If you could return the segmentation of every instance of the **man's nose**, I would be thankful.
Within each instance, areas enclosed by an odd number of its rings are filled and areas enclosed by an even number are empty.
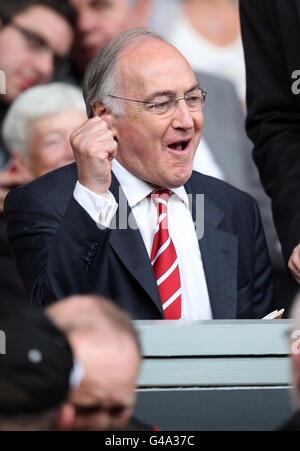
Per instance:
[[[181,128],[186,129],[193,128],[194,124],[193,116],[192,115],[183,97],[177,100],[177,102],[176,109],[173,116],[173,127],[176,128]]]

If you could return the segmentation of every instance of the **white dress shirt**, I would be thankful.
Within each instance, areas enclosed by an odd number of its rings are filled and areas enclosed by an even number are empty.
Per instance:
[[[203,320],[212,319],[212,314],[202,260],[192,216],[189,207],[187,194],[183,186],[170,191],[175,194],[170,197],[168,208],[168,218],[169,232],[176,250],[179,266],[182,294],[182,320]],[[130,173],[114,159],[112,169],[124,192],[133,215],[142,237],[148,254],[150,258],[157,219],[157,206],[146,197],[153,191],[154,187],[139,179]],[[109,226],[118,206],[113,195],[110,191],[103,196],[98,195],[81,185],[78,180],[74,192],[74,197],[77,201],[90,215],[100,228]],[[129,219],[128,227],[134,227],[134,222]]]

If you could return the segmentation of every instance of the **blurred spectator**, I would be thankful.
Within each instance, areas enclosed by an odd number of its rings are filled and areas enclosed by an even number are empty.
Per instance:
[[[72,131],[86,119],[85,106],[81,92],[78,88],[62,83],[51,83],[34,87],[21,94],[11,105],[4,120],[3,127],[4,140],[12,155],[10,172],[15,175],[15,180],[24,183],[74,160],[73,154],[69,141],[69,137]],[[25,295],[11,255],[6,236],[6,228],[4,217],[0,215],[0,297],[6,298],[12,301],[25,299]]]
[[[177,15],[181,5],[180,0],[150,0],[152,5],[151,8],[151,13],[150,20],[148,26],[151,30],[159,34],[163,35],[168,33],[169,29],[173,22],[174,17]]]
[[[2,133],[5,144],[11,153],[12,169],[15,173],[23,174],[23,180],[29,181],[59,167],[73,162],[74,158],[69,138],[73,130],[86,120],[85,106],[81,91],[77,87],[62,83],[50,83],[50,84],[33,87],[20,95],[11,105],[3,122]]]
[[[1,0],[0,9],[0,68],[5,75],[5,89],[6,93],[0,96],[0,126],[8,106],[21,92],[35,85],[49,82],[58,66],[69,52],[73,41],[73,34],[74,12],[68,2],[57,0]],[[4,164],[8,157],[0,140],[0,167]]]
[[[241,40],[239,19],[238,4],[237,0],[182,0],[179,5],[175,0],[174,5],[175,10],[168,21],[169,25],[164,29],[158,30],[165,36],[178,48],[187,59],[194,70],[214,74],[229,79],[234,85],[238,95],[243,105],[245,104],[245,70],[243,48]]]
[[[106,43],[116,35],[131,28],[147,27],[149,17],[151,0],[90,0],[69,0],[72,5],[78,13],[77,21],[74,52],[74,57],[77,74],[77,79],[81,79],[91,59],[103,48]]]
[[[0,430],[43,430],[68,429],[73,420],[74,407],[66,401],[68,394],[73,372],[73,358],[71,349],[63,333],[57,329],[47,317],[40,312],[19,304],[18,309],[9,302],[0,302],[1,351],[0,356]]]
[[[75,420],[73,424],[73,429],[84,430],[106,430],[127,428],[133,411],[135,400],[135,386],[140,364],[140,347],[137,334],[128,316],[111,302],[101,297],[95,296],[73,296],[53,304],[45,310],[49,316],[66,334],[72,347],[74,354],[84,370],[84,376],[80,386],[71,393],[71,401],[75,407]]]

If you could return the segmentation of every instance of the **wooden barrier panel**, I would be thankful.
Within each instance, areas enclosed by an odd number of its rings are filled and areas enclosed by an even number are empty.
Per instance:
[[[136,321],[135,324],[140,334],[143,353],[143,363],[138,382],[138,400],[135,413],[141,420],[157,425],[163,430],[271,430],[279,426],[292,413],[291,394],[291,367],[289,353],[290,320],[214,320],[212,321]]]

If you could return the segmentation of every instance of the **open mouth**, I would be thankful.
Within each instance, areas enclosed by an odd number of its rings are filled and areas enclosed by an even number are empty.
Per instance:
[[[190,142],[190,140],[185,140],[187,141],[182,141],[174,143],[169,144],[168,147],[169,148],[176,151],[184,151]]]

